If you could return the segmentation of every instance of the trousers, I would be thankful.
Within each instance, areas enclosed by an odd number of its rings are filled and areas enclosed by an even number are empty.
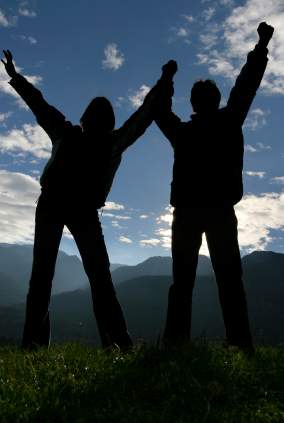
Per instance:
[[[73,236],[81,255],[84,268],[90,282],[94,311],[103,347],[115,344],[122,348],[131,347],[133,344],[127,328],[123,313],[118,300],[109,269],[110,265],[97,209],[92,207],[87,200],[69,193],[58,196],[43,191],[39,199],[36,211],[35,224],[35,231],[32,272],[27,296],[26,311],[26,317],[22,342],[23,348],[36,348],[36,345],[50,347],[50,326],[49,305],[57,255],[63,231],[65,224]]]
[[[192,303],[192,294],[195,280],[198,261],[198,256],[202,241],[202,234],[205,233],[218,291],[226,333],[227,343],[243,348],[251,348],[252,340],[249,324],[247,304],[242,277],[242,267],[238,241],[237,220],[233,206],[224,206],[201,208],[191,211],[186,206],[175,207],[173,214],[172,239],[173,275],[174,281],[169,290],[167,315],[164,339],[173,342],[182,336],[190,339]]]

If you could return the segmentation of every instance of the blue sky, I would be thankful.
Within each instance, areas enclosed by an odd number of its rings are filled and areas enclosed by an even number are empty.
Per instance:
[[[235,207],[239,221],[239,239],[242,255],[255,250],[269,250],[284,253],[284,122],[283,118],[284,82],[284,1],[251,0],[243,1],[222,0],[172,1],[113,1],[70,0],[66,1],[0,1],[0,20],[1,50],[8,49],[12,52],[17,69],[39,88],[47,101],[61,111],[73,124],[77,124],[84,110],[94,95],[106,95],[114,106],[117,129],[134,112],[148,91],[161,75],[161,68],[170,58],[177,61],[179,70],[175,76],[174,112],[184,121],[189,120],[192,112],[189,100],[192,84],[197,77],[214,78],[222,94],[222,105],[226,104],[231,89],[248,53],[258,41],[257,26],[262,20],[274,26],[275,32],[269,47],[269,62],[263,82],[256,96],[244,126],[245,147],[244,168],[244,199]],[[154,255],[170,255],[170,234],[171,210],[169,203],[173,161],[173,151],[168,141],[153,123],[141,138],[125,152],[101,220],[111,263],[136,264]],[[50,154],[51,143],[31,113],[7,83],[9,79],[1,62],[0,74],[0,242],[33,243],[35,202],[40,192],[38,179]],[[76,245],[69,232],[65,230],[60,248],[70,254],[77,254]],[[207,254],[205,241],[200,252]]]

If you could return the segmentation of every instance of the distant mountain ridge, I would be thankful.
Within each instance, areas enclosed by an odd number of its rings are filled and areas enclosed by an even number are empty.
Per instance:
[[[33,245],[20,245],[16,244],[0,243],[0,306],[10,306],[17,303],[25,301],[28,290],[29,282],[31,274],[33,258]],[[89,282],[81,261],[76,255],[71,256],[60,250],[59,249],[57,257],[55,272],[52,289],[52,295],[58,294],[62,292],[73,291],[84,286],[89,287]],[[128,266],[116,263],[110,265],[110,269],[114,270],[121,266],[127,267]]]
[[[172,257],[155,256],[149,258],[143,262],[138,264],[134,266],[123,266],[118,268],[112,272],[112,277],[114,284],[117,284],[133,278],[144,276],[160,276],[165,275],[172,276]],[[210,259],[206,256],[202,255],[199,255],[198,265],[197,272],[197,276],[213,276],[213,271]]]
[[[268,338],[269,344],[275,346],[284,341],[284,285],[283,281],[284,271],[284,254],[269,252],[254,252],[242,259],[243,265],[243,278],[248,304],[250,324],[254,342],[256,344],[260,343],[259,335],[261,329]],[[172,277],[167,275],[163,276],[143,276],[128,280],[117,285],[116,290],[128,325],[129,331],[135,343],[140,338],[156,343],[159,331],[164,329],[166,316],[168,290],[173,281]],[[92,307],[92,299],[90,289],[66,292],[52,296],[50,306],[52,337],[52,342],[77,342],[80,323],[82,323],[81,340],[87,344],[100,343],[98,331]],[[225,334],[216,284],[213,276],[197,276],[194,289],[193,302],[192,329],[192,339],[198,337],[204,329],[206,338],[218,337],[224,340]],[[0,336],[12,337],[17,339],[21,338],[22,334],[25,315],[25,302],[14,307],[0,307]]]

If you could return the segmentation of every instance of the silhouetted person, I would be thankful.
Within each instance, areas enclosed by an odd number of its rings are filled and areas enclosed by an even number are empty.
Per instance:
[[[218,288],[227,341],[230,344],[253,351],[252,339],[249,324],[246,297],[242,280],[242,266],[238,243],[237,220],[233,206],[241,200],[243,193],[242,173],[244,146],[242,127],[256,92],[261,82],[267,63],[267,45],[273,33],[273,28],[262,22],[258,28],[260,39],[254,50],[248,54],[247,62],[241,71],[232,90],[226,107],[219,109],[221,94],[214,81],[198,79],[191,90],[191,102],[194,113],[189,122],[182,122],[171,110],[172,78],[177,70],[176,62],[171,61],[163,67],[163,75],[168,81],[168,87],[160,104],[155,119],[156,123],[171,143],[174,150],[173,180],[171,186],[171,204],[174,208],[172,228],[173,283],[169,290],[167,318],[163,341],[175,342],[181,338],[190,338],[192,301],[192,294],[198,261],[198,255],[202,240],[202,234],[205,233]]]
[[[153,104],[156,91],[152,89],[142,105],[119,130],[114,130],[115,118],[112,106],[106,98],[99,97],[92,100],[80,120],[81,126],[73,125],[69,122],[65,122],[65,117],[55,108],[49,105],[43,98],[41,92],[15,71],[11,53],[4,51],[7,62],[2,61],[11,79],[10,83],[34,113],[38,123],[50,137],[52,144],[51,158],[46,165],[40,180],[42,192],[37,205],[36,214],[33,268],[27,298],[26,318],[22,343],[23,348],[34,348],[34,344],[50,346],[50,328],[49,305],[56,260],[64,225],[68,227],[74,238],[82,258],[83,265],[90,282],[94,309],[103,347],[116,344],[121,348],[132,346],[132,341],[128,333],[126,323],[113,284],[109,267],[109,261],[97,209],[102,208],[110,189],[123,152],[142,135],[153,120]]]

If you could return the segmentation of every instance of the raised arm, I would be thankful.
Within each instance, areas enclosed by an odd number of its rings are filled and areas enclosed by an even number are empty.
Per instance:
[[[172,112],[172,97],[174,93],[173,83],[172,79],[178,69],[176,61],[170,60],[167,64],[162,67],[162,76],[160,80],[159,101],[157,106],[154,120],[159,128],[170,142],[174,148],[175,141],[178,136],[182,126],[180,119]]]
[[[7,73],[12,78],[9,83],[26,103],[34,114],[40,126],[46,131],[52,142],[53,142],[60,137],[65,121],[65,117],[55,108],[47,103],[44,99],[40,91],[27,81],[23,76],[16,72],[13,62],[13,56],[9,50],[3,51],[6,59],[6,63],[2,58],[1,60],[5,67]]]
[[[267,46],[273,34],[274,28],[268,25],[264,22],[262,22],[257,29],[259,36],[259,41],[252,52],[248,53],[247,62],[243,67],[238,77],[237,77],[235,85],[231,91],[227,106],[230,113],[237,125],[242,125],[246,117],[256,93],[256,92],[259,87],[265,71],[268,60],[267,55],[268,51]]]

